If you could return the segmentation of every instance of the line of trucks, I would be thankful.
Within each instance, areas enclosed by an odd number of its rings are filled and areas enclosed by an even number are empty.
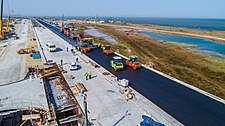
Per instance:
[[[78,50],[79,50],[84,53],[91,51],[92,46],[93,47],[95,48],[97,47],[101,47],[104,54],[109,55],[113,53],[113,52],[110,45],[106,45],[104,46],[99,44],[99,45],[94,44],[94,42],[93,38],[89,37],[84,37],[84,35],[80,34],[75,35],[75,34],[70,31],[76,30],[75,28],[61,27],[59,31],[79,43],[79,45]],[[124,66],[124,63],[122,62],[122,58],[118,56],[115,56],[110,62],[111,67],[116,71],[121,70],[123,70]],[[138,60],[138,56],[129,56],[129,57],[125,62],[126,66],[132,67],[135,70],[141,67],[141,64]]]

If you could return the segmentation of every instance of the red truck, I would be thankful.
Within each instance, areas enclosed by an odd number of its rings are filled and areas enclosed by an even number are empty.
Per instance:
[[[68,28],[64,28],[64,30],[63,30],[65,35],[68,36],[70,36],[70,29]]]

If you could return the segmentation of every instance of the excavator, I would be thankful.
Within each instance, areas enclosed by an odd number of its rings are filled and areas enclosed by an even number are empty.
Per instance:
[[[135,71],[136,69],[141,67],[141,63],[139,62],[138,61],[138,56],[129,56],[129,59],[126,60],[126,65],[132,67]]]
[[[114,52],[111,50],[111,46],[110,45],[106,45],[101,49],[103,49],[103,53],[105,53],[107,55],[112,54]]]

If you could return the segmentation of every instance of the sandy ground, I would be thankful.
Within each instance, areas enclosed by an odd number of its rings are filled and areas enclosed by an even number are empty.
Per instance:
[[[29,109],[30,106],[35,107],[42,108],[46,110],[48,110],[48,105],[45,93],[44,86],[44,85],[40,79],[27,79],[23,80],[25,76],[25,64],[26,64],[25,60],[27,55],[26,54],[22,55],[18,55],[16,52],[18,49],[23,48],[27,45],[24,43],[26,43],[28,35],[27,30],[28,32],[28,21],[24,25],[23,22],[26,20],[22,20],[22,23],[18,28],[17,33],[19,34],[20,38],[21,39],[16,40],[12,40],[12,39],[7,42],[8,46],[3,48],[7,49],[3,52],[2,58],[0,55],[0,110],[19,109]],[[3,47],[0,46],[0,52]],[[26,32],[23,35],[22,32]]]
[[[24,78],[25,76],[25,55],[19,55],[15,52],[18,50],[25,47],[25,43],[27,35],[28,25],[28,23],[23,24],[23,22],[19,28],[18,27],[17,33],[19,34],[20,38],[21,39],[15,40],[9,39],[8,41],[9,43],[3,54],[1,55],[0,60],[0,85],[3,84],[20,80]],[[22,34],[22,32],[25,32],[25,34]],[[24,22],[25,20],[21,21]]]
[[[110,41],[108,42],[116,43],[117,41],[110,36],[107,35],[94,28],[90,26],[86,28],[88,28],[89,29],[84,31],[85,33],[90,35],[93,36],[98,37],[102,37],[104,39]]]

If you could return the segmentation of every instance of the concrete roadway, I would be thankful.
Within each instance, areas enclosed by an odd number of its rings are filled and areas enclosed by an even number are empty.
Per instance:
[[[90,59],[86,56],[82,54],[78,53],[78,55],[74,56],[69,52],[66,51],[66,47],[70,47],[68,48],[71,49],[71,45],[50,31],[51,30],[41,28],[40,27],[35,28],[44,52],[47,59],[51,59],[59,64],[61,59],[63,60],[63,68],[67,71],[64,75],[69,85],[73,87],[75,83],[80,82],[84,84],[88,91],[87,96],[89,115],[89,119],[96,119],[91,122],[97,125],[102,125],[106,126],[110,125],[125,126],[132,126],[141,122],[141,117],[146,111],[152,114],[154,119],[159,121],[169,126],[178,125],[182,125],[177,121],[164,112],[149,101],[145,98],[135,91],[133,91],[137,99],[136,102],[132,101],[127,101],[124,95],[120,94],[118,88],[116,88],[118,81],[115,85],[111,84],[111,80],[115,80],[115,78],[110,76],[105,76],[101,73],[107,71],[102,68],[93,68],[90,63],[85,63]],[[79,59],[79,70],[71,71],[69,69],[69,63],[74,61],[77,56]],[[44,44],[49,42],[54,43],[57,48],[57,52],[49,52]],[[92,72],[93,78],[90,80],[85,80],[84,73],[89,70]],[[54,87],[51,87],[54,96],[60,96],[64,97],[65,96],[62,92],[58,92]],[[76,97],[82,108],[83,106],[83,99],[80,95],[76,95]],[[63,102],[63,100],[57,100],[55,97],[55,103],[58,104]],[[77,94],[76,90],[72,88],[75,94]],[[74,79],[71,79],[71,75],[75,77]],[[80,57],[82,57],[82,61]],[[63,99],[66,100],[66,98]],[[128,113],[125,112],[128,111]]]
[[[108,56],[103,55],[100,49],[96,49],[91,52],[86,54],[89,57],[98,63],[103,67],[114,74],[119,77],[128,79],[132,83],[131,87],[133,88],[161,108],[166,112],[185,125],[225,125],[225,105],[204,95],[199,93],[176,82],[166,78],[156,73],[145,68],[140,69],[135,71],[130,68],[126,68],[122,71],[116,72],[109,66],[109,62],[115,54]],[[72,45],[76,46],[77,45],[74,41],[68,40],[69,38],[61,33],[58,29],[51,26],[45,23],[40,21],[42,24],[48,28],[68,42]]]
[[[28,26],[28,22],[27,22],[24,24],[22,23],[26,21],[24,20],[22,20],[22,22],[18,29],[16,33],[18,34],[20,38],[18,40],[14,40],[10,39],[6,41],[8,41],[8,44],[3,53],[1,54],[0,59],[0,85],[3,84],[12,82],[20,80],[24,78],[25,76],[25,56],[27,55],[19,55],[15,52],[18,50],[25,47],[25,43],[27,38]],[[25,34],[22,34],[22,32],[25,32]]]

